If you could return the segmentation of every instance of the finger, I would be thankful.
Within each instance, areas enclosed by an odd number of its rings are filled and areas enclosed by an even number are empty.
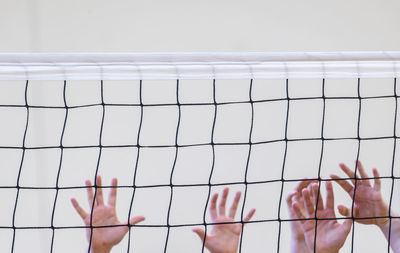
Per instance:
[[[365,180],[361,180],[361,183],[365,185],[371,186],[370,183],[371,182],[367,179],[368,177],[368,175],[365,170],[361,162],[358,159],[357,164],[358,170],[362,179],[366,179]]]
[[[111,207],[116,207],[117,188],[118,182],[116,178],[113,178],[111,183],[112,187],[110,191],[108,201],[108,205],[113,206]]]
[[[84,210],[79,204],[75,198],[71,198],[71,202],[73,206],[82,219],[83,219],[84,221],[87,216],[88,215]]]
[[[210,211],[210,215],[213,221],[218,217],[216,206],[217,198],[218,200],[218,193],[215,193],[212,198],[211,200]]]
[[[297,219],[306,219],[306,218],[301,211],[301,210],[298,203],[296,202],[294,202],[292,206],[292,207],[295,212],[296,217],[297,215]],[[300,221],[303,222],[305,221]]]
[[[237,192],[234,199],[233,203],[229,211],[229,217],[233,219],[234,219],[238,206],[241,195],[241,192]]]
[[[312,191],[313,189],[313,193],[315,196],[315,200],[314,198],[315,204],[317,204],[318,205],[317,208],[319,210],[323,210],[324,208],[324,204],[318,184],[313,184]],[[317,195],[318,197],[318,204],[316,203]]]
[[[226,202],[229,191],[229,188],[224,188],[223,190],[221,199],[219,205],[219,215],[221,216],[225,216],[226,211],[225,210]]]
[[[381,189],[381,179],[379,178],[380,176],[378,170],[375,168],[373,168],[374,184],[374,189],[378,191],[382,190]]]
[[[98,205],[104,205],[104,201],[102,187],[102,183],[101,176],[97,176],[96,183],[96,200]]]
[[[85,183],[86,187],[87,186],[86,190],[87,189],[88,200],[90,208],[92,208],[94,204],[93,201],[94,203],[94,195],[92,185],[90,180],[86,180]]]
[[[333,191],[332,182],[328,181],[326,183],[326,192],[327,190],[326,197],[326,205],[327,209],[334,211],[334,195]]]
[[[313,216],[314,214],[314,206],[311,200],[311,198],[310,193],[308,189],[303,189],[302,193],[305,204],[305,207],[309,216]]]
[[[298,192],[293,192],[287,196],[286,201],[287,204],[290,209],[291,206],[293,201],[293,197],[298,194],[296,193]]]
[[[129,224],[132,225],[136,225],[136,224],[145,220],[145,217],[143,216],[133,216],[135,217],[131,217],[129,221]]]
[[[343,216],[348,217],[350,216],[350,209],[343,205],[338,205],[337,210],[338,208],[338,212]]]
[[[302,190],[305,188],[306,188],[312,183],[319,182],[315,180],[310,180],[304,179],[304,180],[298,183],[295,189],[298,193],[299,194],[301,195],[302,194]]]
[[[353,198],[354,188],[348,181],[344,180],[338,176],[333,174],[331,174],[330,177],[338,184],[349,194],[351,198]]]
[[[350,179],[351,177],[351,179],[353,183],[354,186],[355,183],[354,177],[355,179],[355,177],[358,178],[357,175],[356,177],[353,171],[348,168],[345,164],[341,163],[339,165],[342,170],[347,174]]]
[[[309,190],[312,202],[315,203],[316,203],[316,199],[317,195],[314,190],[314,184],[309,185],[307,188]]]
[[[199,237],[201,240],[202,241],[204,241],[205,236],[205,232],[204,229],[200,228],[195,228],[191,230],[196,233]]]
[[[251,218],[252,218],[255,213],[256,209],[254,208],[252,208],[244,219],[243,221],[246,223],[249,222]]]

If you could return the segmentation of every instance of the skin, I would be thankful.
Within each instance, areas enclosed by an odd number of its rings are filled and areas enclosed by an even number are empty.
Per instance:
[[[291,240],[291,253],[310,253],[313,251],[308,248],[305,239],[304,232],[302,226],[301,221],[290,221],[292,239]],[[286,199],[287,204],[289,211],[289,215],[290,219],[297,219],[296,213],[293,207],[293,202],[298,202],[300,210],[304,215],[306,212],[302,195],[302,190],[310,186],[317,181],[306,180],[300,182],[292,193],[290,193]]]
[[[343,172],[350,178],[357,178],[357,182],[355,179],[348,180],[344,180],[340,177],[334,174],[331,175],[331,178],[336,180],[335,182],[341,186],[349,195],[354,202],[353,209],[341,205],[337,206],[339,211],[342,215],[346,216],[352,213],[357,223],[377,226],[384,234],[387,239],[389,239],[389,226],[391,225],[390,237],[391,237],[391,247],[395,253],[400,253],[400,221],[397,219],[392,219],[391,224],[389,219],[390,218],[374,218],[368,219],[368,217],[387,217],[389,214],[389,207],[382,198],[381,189],[381,182],[379,173],[377,169],[373,167],[374,185],[371,184],[365,169],[360,161],[357,161],[357,170],[358,174],[356,175],[349,167],[342,163],[339,165]],[[396,216],[392,211],[391,216]]]
[[[205,242],[205,247],[212,253],[237,253],[242,227],[242,223],[234,223],[232,224],[220,224],[212,226],[211,231],[207,231],[207,235],[205,235],[205,230],[201,228],[196,228],[192,230],[199,236],[203,243]],[[212,223],[225,223],[234,222],[234,218],[236,213],[241,195],[241,191],[236,193],[232,206],[230,207],[228,215],[226,215],[226,202],[229,191],[227,187],[222,191],[222,195],[217,211],[217,205],[218,193],[213,195],[210,204],[210,212]],[[255,209],[251,209],[247,215],[243,220],[245,223],[249,221],[255,213]]]
[[[102,189],[102,184],[101,177],[97,175],[96,183],[97,189],[95,202],[94,199],[94,194],[93,187],[90,181],[88,179],[85,183],[87,187],[88,201],[91,210],[93,208],[91,217],[91,211],[87,212],[83,209],[75,198],[71,198],[71,203],[84,222],[86,226],[90,226],[94,227],[101,226],[112,226],[114,227],[96,228],[87,228],[87,238],[89,242],[92,233],[92,239],[90,245],[91,253],[109,253],[113,247],[121,241],[129,230],[129,225],[134,225],[144,220],[145,216],[135,216],[130,219],[129,224],[120,222],[116,214],[117,180],[116,178],[112,179],[112,185],[107,204],[105,204]]]
[[[307,247],[313,251],[315,247],[317,253],[337,253],[344,244],[352,226],[352,220],[346,219],[341,225],[336,219],[334,208],[334,197],[332,183],[328,181],[326,184],[327,195],[325,204],[320,194],[318,194],[318,184],[313,183],[310,188],[302,189],[302,200],[304,203],[304,210],[301,206],[301,201],[296,201],[292,203],[292,206],[298,219],[306,219],[301,221],[300,221],[304,234],[305,240]],[[315,217],[323,220],[316,222]],[[318,197],[318,205],[315,207],[316,200]],[[315,229],[317,229],[317,236],[315,239]]]

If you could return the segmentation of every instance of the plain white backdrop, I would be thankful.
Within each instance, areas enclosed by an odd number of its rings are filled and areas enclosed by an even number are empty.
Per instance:
[[[112,2],[105,0],[68,1],[60,0],[53,1],[49,0],[2,0],[0,4],[0,29],[2,40],[0,47],[0,52],[149,52],[216,51],[221,52],[240,51],[334,51],[399,50],[400,38],[398,31],[400,3],[396,0],[378,1],[347,0],[329,1],[307,0],[295,1],[249,0],[245,1],[231,0],[191,0],[187,1],[179,0],[164,1],[160,0],[117,0]]]

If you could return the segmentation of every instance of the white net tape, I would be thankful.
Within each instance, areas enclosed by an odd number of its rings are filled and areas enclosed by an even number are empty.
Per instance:
[[[157,54],[153,53],[103,54],[96,53],[90,54],[0,54],[0,80],[132,80],[139,79],[143,80],[150,79],[225,79],[290,78],[365,78],[372,77],[387,78],[398,77],[400,73],[400,52],[333,52],[331,53],[183,53],[175,54],[171,53]]]

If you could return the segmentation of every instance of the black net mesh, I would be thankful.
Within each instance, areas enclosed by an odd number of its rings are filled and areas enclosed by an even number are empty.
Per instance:
[[[205,248],[190,230],[184,228],[204,227],[207,233],[211,224],[208,214],[209,203],[212,193],[226,186],[243,191],[239,214],[235,222],[243,223],[244,217],[251,207],[257,208],[256,216],[242,228],[239,252],[287,252],[290,239],[285,198],[297,182],[306,178],[321,181],[330,181],[329,173],[334,173],[339,162],[350,161],[353,169],[357,170],[355,161],[360,159],[372,164],[377,161],[385,188],[385,198],[392,209],[397,179],[397,114],[398,88],[395,79],[370,80],[366,79],[331,80],[320,79],[300,80],[218,80],[198,81],[176,80],[156,85],[151,81],[131,81],[116,85],[111,81],[92,82],[87,86],[94,88],[85,91],[79,90],[87,84],[74,81],[66,81],[44,85],[37,81],[27,81],[23,85],[3,86],[4,90],[0,107],[2,123],[1,157],[6,160],[0,185],[0,191],[5,200],[4,215],[0,228],[9,242],[4,251],[22,252],[30,234],[40,233],[40,248],[50,252],[63,252],[63,245],[72,244],[71,235],[62,231],[77,231],[84,241],[86,226],[79,224],[79,218],[65,200],[76,195],[85,196],[84,180],[88,178],[95,182],[97,174],[120,177],[119,193],[124,197],[118,198],[121,220],[127,220],[138,213],[149,216],[146,221],[129,228],[128,235],[119,248],[123,252],[146,252],[137,245],[151,244],[149,252],[180,252],[188,245],[178,246],[185,239],[195,252],[206,252]],[[58,103],[38,103],[38,87],[54,87],[59,87],[51,95]],[[355,224],[345,250],[361,252],[356,241],[364,239],[357,236],[359,225]],[[33,208],[24,202],[37,202],[44,217],[29,223],[30,215],[36,215]],[[33,169],[36,160],[37,167],[47,164],[51,173]],[[348,199],[352,212],[355,204]],[[76,215],[72,222],[67,214]],[[109,190],[112,186],[106,184],[102,188]],[[390,245],[385,242],[385,247],[390,253]],[[88,237],[90,246],[92,237],[91,232]],[[12,103],[10,97],[19,98]],[[6,89],[10,89],[9,95],[5,95]],[[44,102],[50,99],[43,95]],[[390,220],[397,218],[387,215]]]

